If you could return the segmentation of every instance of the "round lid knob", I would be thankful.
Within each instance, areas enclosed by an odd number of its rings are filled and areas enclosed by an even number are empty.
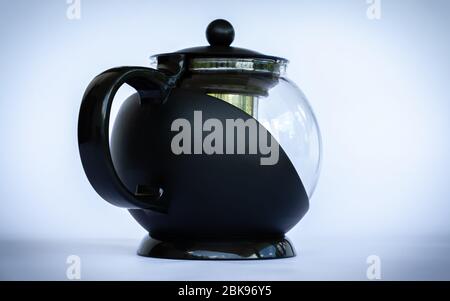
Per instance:
[[[234,39],[235,35],[234,29],[231,23],[223,19],[217,19],[209,24],[206,30],[206,36],[208,41],[211,46],[230,46]]]

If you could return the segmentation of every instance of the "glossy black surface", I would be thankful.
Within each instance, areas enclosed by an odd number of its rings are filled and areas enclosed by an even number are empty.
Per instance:
[[[250,240],[214,241],[185,241],[181,240],[173,241],[159,241],[149,236],[145,236],[138,249],[138,255],[149,257],[172,259],[209,260],[244,260],[267,259],[277,259],[294,257],[296,255],[294,247],[288,239],[284,237],[280,238],[270,238],[263,240]]]
[[[221,19],[217,19],[209,24],[206,30],[206,36],[208,41],[211,46],[230,46],[234,39],[235,35],[234,29],[232,25],[228,21]]]
[[[141,67],[122,67],[108,70],[97,76],[89,85],[83,97],[79,115],[78,130],[78,139],[80,155],[84,170],[90,182],[99,195],[114,205],[127,208],[153,208],[154,210],[165,211],[165,207],[159,202],[159,191],[143,196],[135,195],[122,184],[113,166],[109,148],[109,120],[113,99],[118,89],[125,83],[135,88],[139,92],[141,100],[150,103],[161,103],[165,100],[176,80],[177,76],[169,77],[157,70]]]

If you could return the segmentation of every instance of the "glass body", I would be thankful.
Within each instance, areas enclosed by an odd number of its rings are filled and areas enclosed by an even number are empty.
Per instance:
[[[194,59],[190,64],[188,73],[180,83],[181,88],[199,90],[210,96],[215,97],[241,109],[254,118],[272,134],[286,153],[293,164],[302,181],[308,196],[311,197],[315,189],[319,176],[321,165],[322,148],[320,130],[315,116],[307,99],[300,89],[291,81],[287,78],[285,73],[287,62],[283,61],[243,59],[209,59]]]

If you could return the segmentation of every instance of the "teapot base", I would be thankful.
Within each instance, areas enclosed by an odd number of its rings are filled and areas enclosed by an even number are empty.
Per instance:
[[[180,240],[163,241],[155,239],[148,235],[143,238],[138,250],[138,255],[148,257],[171,259],[204,260],[247,260],[270,259],[275,259],[295,257],[295,250],[291,242],[285,237],[279,238],[252,240],[246,240],[240,239],[223,241],[213,240],[192,241]]]

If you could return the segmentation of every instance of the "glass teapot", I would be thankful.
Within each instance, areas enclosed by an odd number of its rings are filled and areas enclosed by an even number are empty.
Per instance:
[[[97,76],[88,87],[83,98],[79,116],[78,135],[80,155],[84,170],[91,184],[101,197],[114,205],[128,209],[132,216],[150,233],[142,241],[138,254],[151,257],[189,259],[257,259],[293,257],[296,251],[284,234],[297,224],[307,211],[319,176],[321,161],[321,140],[317,121],[306,98],[297,86],[285,77],[288,60],[279,57],[269,56],[245,49],[230,46],[234,39],[234,29],[228,21],[219,19],[209,24],[206,34],[210,46],[185,49],[177,52],[152,56],[152,68],[138,67],[123,67],[111,69]],[[115,94],[124,83],[132,86],[138,92],[128,98],[121,107],[110,136],[109,130],[110,114]]]

